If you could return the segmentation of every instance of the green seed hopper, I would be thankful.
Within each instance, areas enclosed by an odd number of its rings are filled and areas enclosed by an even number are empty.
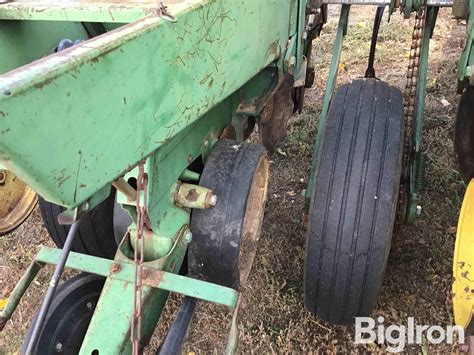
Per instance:
[[[257,124],[260,141],[270,152],[285,137],[288,117],[303,108],[305,88],[311,87],[315,74],[311,63],[312,41],[318,36],[327,17],[327,2],[316,0],[218,0],[120,1],[78,0],[0,1],[0,169],[11,171],[41,196],[40,207],[47,226],[59,249],[43,247],[18,284],[1,315],[2,328],[7,323],[25,291],[44,264],[57,265],[44,302],[26,337],[24,353],[62,352],[88,354],[140,353],[149,341],[171,291],[187,296],[161,348],[161,353],[179,352],[197,300],[213,302],[231,308],[233,315],[226,352],[236,352],[238,334],[239,293],[251,270],[263,217],[269,173],[268,155],[262,145],[245,142]],[[405,112],[400,91],[374,78],[373,61],[382,10],[377,12],[369,64],[373,73],[334,92],[339,58],[347,28],[351,0],[343,3],[307,192],[309,222],[305,274],[305,299],[308,309],[322,318],[337,323],[351,323],[356,315],[369,315],[378,296],[395,218],[401,223],[412,221],[417,212],[422,174],[421,135],[429,41],[440,6],[451,6],[450,1],[427,1],[394,2],[355,1],[361,4],[403,9],[406,17],[415,12],[419,28],[415,28],[411,75],[416,83],[406,87]],[[64,266],[84,272],[57,287]],[[468,74],[473,28],[460,70]],[[469,6],[455,8],[467,19]],[[407,121],[413,129],[406,133]]]

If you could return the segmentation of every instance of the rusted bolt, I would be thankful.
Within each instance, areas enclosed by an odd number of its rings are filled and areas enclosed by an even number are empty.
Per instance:
[[[7,174],[8,173],[4,170],[0,170],[0,184],[4,184],[6,180]]]
[[[114,262],[111,267],[111,271],[112,273],[116,273],[120,271],[120,264],[119,264],[115,262]]]

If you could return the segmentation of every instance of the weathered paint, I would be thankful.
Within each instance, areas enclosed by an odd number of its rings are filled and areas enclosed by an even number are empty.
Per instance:
[[[134,22],[149,16],[155,16],[159,14],[159,1],[149,2],[127,2],[127,3],[110,0],[106,2],[102,1],[72,1],[16,1],[0,5],[0,20],[25,20],[48,21],[63,21],[86,22],[113,23],[129,23]],[[174,11],[175,6],[171,5]]]
[[[237,90],[259,72],[280,56],[273,50],[275,43],[284,49],[288,38],[289,4],[286,0],[258,2],[247,0],[196,0],[177,3],[169,8],[179,20],[174,24],[155,17],[147,18],[92,39],[84,43],[3,75],[0,79],[0,161],[47,199],[70,208],[78,206],[152,152],[170,142],[200,117]],[[29,141],[29,145],[19,144],[18,135]],[[55,160],[48,159],[54,153]]]

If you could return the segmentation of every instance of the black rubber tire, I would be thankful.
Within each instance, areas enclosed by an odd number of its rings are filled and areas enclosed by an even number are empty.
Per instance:
[[[114,258],[118,246],[116,241],[114,232],[113,219],[115,195],[114,189],[108,198],[90,212],[83,217],[79,229],[78,234],[75,238],[72,250],[79,253],[110,259]],[[42,217],[46,228],[57,247],[62,248],[66,240],[70,227],[58,224],[57,216],[64,211],[63,207],[51,203],[39,197],[39,204]]]
[[[213,149],[206,163],[200,179],[200,186],[212,189],[214,194],[218,197],[216,206],[203,210],[192,210],[191,229],[193,237],[188,250],[188,267],[190,276],[231,288],[240,289],[239,256],[242,244],[243,224],[250,190],[256,169],[262,157],[266,157],[266,149],[261,145],[224,139],[219,141]]]
[[[468,87],[463,93],[460,101],[455,124],[454,149],[457,157],[461,176],[466,183],[469,183],[474,176],[474,87]]]
[[[334,96],[322,140],[310,211],[305,260],[305,303],[307,308],[323,320],[336,324],[353,325],[355,316],[369,316],[377,301],[389,252],[396,211],[399,187],[404,128],[402,95],[399,90],[374,79],[365,79],[342,86]]]
[[[53,301],[47,314],[37,342],[32,354],[57,354],[73,355],[78,354],[83,341],[101,292],[105,282],[105,277],[84,273],[82,273],[66,281],[58,287]],[[22,355],[27,351],[26,347],[31,337],[32,333],[38,314],[36,314],[30,327],[27,332],[22,351]],[[63,345],[60,352],[55,347],[59,341]],[[93,307],[87,308],[88,303]]]

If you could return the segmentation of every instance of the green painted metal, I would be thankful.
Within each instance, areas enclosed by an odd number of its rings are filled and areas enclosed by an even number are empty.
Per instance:
[[[467,35],[466,44],[458,64],[458,79],[460,83],[460,88],[462,89],[464,82],[468,82],[471,86],[474,85],[474,20],[474,0],[469,0],[469,16],[467,26]]]
[[[181,175],[180,178],[180,180],[193,181],[199,181],[200,177],[200,174],[191,170],[187,169],[185,169]]]
[[[55,35],[20,59],[13,56],[0,77],[0,163],[14,172],[47,199],[70,209],[69,214],[73,217],[86,213],[108,195],[111,183],[121,176],[128,182],[137,177],[136,163],[144,161],[148,182],[147,207],[151,230],[145,233],[143,306],[142,345],[147,343],[159,319],[169,293],[174,292],[236,308],[238,291],[177,275],[192,237],[189,231],[190,209],[176,205],[175,195],[181,179],[199,179],[199,175],[187,170],[191,163],[208,155],[224,128],[237,122],[242,126],[241,138],[248,118],[259,116],[269,97],[279,88],[285,74],[284,59],[291,58],[291,68],[301,67],[297,53],[303,42],[302,21],[306,0],[279,0],[260,2],[249,0],[174,0],[167,9],[178,19],[175,24],[150,11],[150,4],[94,4],[82,1],[58,2],[52,6],[25,1],[0,6],[0,19],[13,19],[17,21],[0,21],[0,26],[12,22],[17,26],[38,26],[37,37],[42,37],[41,26],[66,26],[68,33]],[[113,261],[72,253],[65,265],[74,269],[101,275],[107,279],[81,350],[82,354],[131,352],[130,329],[133,308],[134,286],[133,242],[136,235],[136,204],[119,192],[116,197],[134,220],[123,240]],[[50,54],[61,38],[78,39],[101,35],[60,53]],[[60,251],[44,247],[36,259],[41,262],[54,264],[58,260]],[[12,30],[7,38],[0,37],[0,51],[16,46],[23,34]],[[234,313],[228,349],[236,350],[237,338],[237,308]],[[122,27],[119,22],[131,22],[145,15],[149,16]],[[68,21],[88,22],[83,24],[59,22],[67,16]],[[36,59],[41,59],[27,66],[20,67]],[[287,48],[289,38],[293,46]]]
[[[171,23],[156,17],[146,18],[24,67],[10,72],[0,77],[0,132],[4,132],[0,144],[0,158],[6,166],[48,200],[72,208],[84,203],[95,193],[121,175],[142,159],[171,141],[200,117],[241,87],[264,68],[281,57],[273,48],[285,48],[288,37],[289,6],[286,0],[259,3],[248,0],[233,1],[227,0],[183,1],[182,10],[174,12],[179,22]],[[15,137],[21,136],[31,143],[22,145]],[[53,151],[56,159],[44,161]],[[227,68],[239,68],[239,76]]]
[[[5,307],[0,313],[0,331],[2,330],[6,323],[11,317],[12,315],[29,286],[43,266],[44,264],[35,260],[30,265],[8,298],[8,302]]]
[[[33,1],[16,1],[9,3],[1,4],[0,15],[0,20],[25,20],[48,21],[92,22],[105,23],[129,23],[134,22],[146,17],[155,16],[159,13],[159,2],[144,2],[136,3],[116,2],[112,1],[108,2],[91,2],[74,0],[72,1],[63,1],[58,0],[49,2]],[[172,6],[173,10],[178,10],[177,6]]]
[[[426,86],[429,57],[429,50],[430,40],[434,30],[439,9],[438,7],[427,7],[425,27],[423,35],[418,77],[418,81],[416,107],[416,122],[415,129],[414,156],[411,168],[409,202],[408,213],[406,222],[411,225],[415,220],[417,216],[417,207],[420,202],[420,198],[424,183],[424,162],[425,158],[422,149],[424,120],[425,116],[424,112],[425,108]]]
[[[339,22],[334,43],[331,62],[326,90],[324,95],[323,104],[318,127],[316,140],[313,151],[312,164],[306,192],[306,198],[308,206],[312,198],[314,181],[317,168],[320,146],[329,111],[332,98],[335,89],[340,59],[342,51],[343,39],[347,33],[350,5],[342,5]]]
[[[190,278],[163,271],[155,268],[156,264],[150,262],[150,266],[145,265],[144,269],[146,276],[143,283],[147,286],[181,294],[196,298],[204,301],[216,303],[233,309],[237,306],[238,292],[230,288],[213,284],[208,282]],[[95,274],[126,282],[133,284],[134,280],[134,264],[128,260],[116,261],[100,258],[78,253],[72,252],[66,263],[66,267],[72,269]],[[25,274],[30,283],[41,268],[41,263],[55,265],[58,261],[60,256],[61,250],[49,247],[42,247],[39,252],[35,260]],[[113,272],[115,265],[118,265],[118,272]]]
[[[2,74],[27,64],[33,61],[54,53],[54,49],[58,46],[60,40],[67,38],[74,40],[79,39],[88,39],[88,34],[83,25],[78,23],[58,22],[9,21],[0,21],[0,51],[1,55],[0,66],[0,74]],[[2,5],[0,5],[0,14],[2,11]]]

